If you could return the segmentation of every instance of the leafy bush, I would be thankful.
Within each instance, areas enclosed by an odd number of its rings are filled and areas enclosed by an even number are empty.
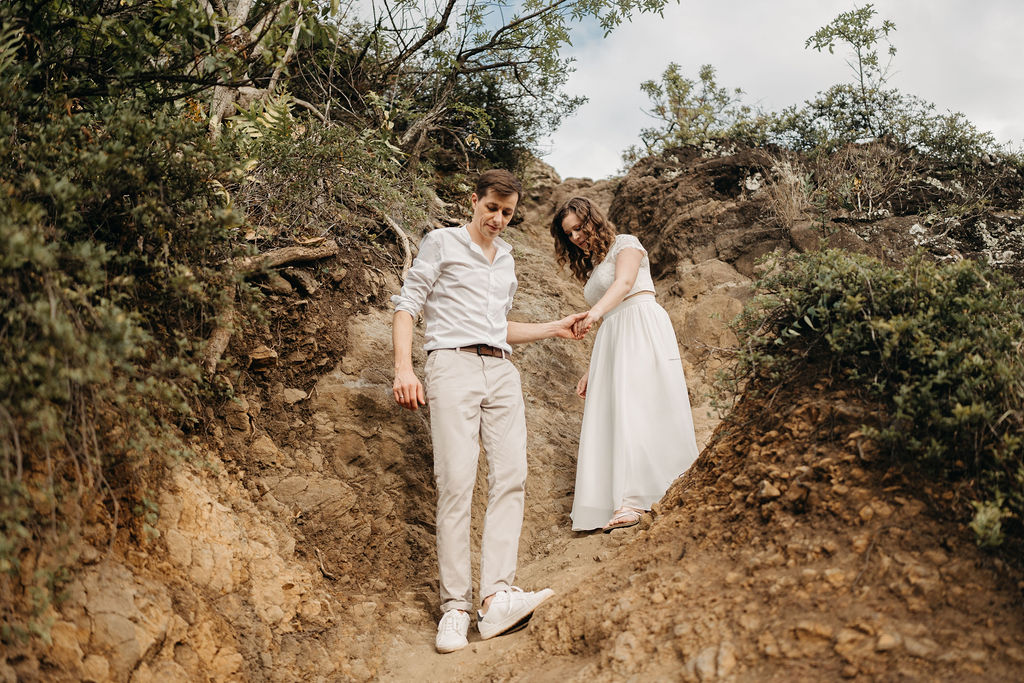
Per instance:
[[[219,266],[230,254],[229,239],[237,220],[218,188],[234,174],[231,149],[209,143],[203,129],[171,103],[154,105],[148,98],[70,97],[45,78],[46,63],[28,59],[27,35],[5,7],[0,14],[0,90],[6,94],[0,112],[0,339],[5,352],[0,363],[0,577],[2,641],[43,632],[40,620],[68,558],[65,554],[83,519],[129,529],[143,539],[154,531],[146,518],[130,514],[144,496],[146,463],[186,452],[176,435],[194,420],[191,406],[205,389],[194,361],[216,302],[228,284]],[[79,87],[87,81],[83,65],[77,63]]]
[[[760,297],[741,319],[742,348],[738,374],[756,394],[788,381],[795,373],[811,367],[846,381],[886,408],[878,428],[865,428],[894,462],[917,466],[936,476],[970,483],[977,498],[974,526],[981,541],[992,545],[1004,536],[1018,544],[1024,540],[1024,301],[1018,288],[1008,278],[969,261],[937,266],[919,254],[898,270],[868,257],[831,250],[789,257],[759,283]]]
[[[769,117],[767,137],[770,141],[796,151],[809,152],[816,156],[828,155],[852,144],[879,140],[901,150],[912,150],[927,158],[943,163],[966,167],[984,157],[995,157],[1019,164],[1019,155],[999,144],[991,133],[982,131],[958,112],[939,112],[937,106],[920,98],[891,89],[871,89],[863,91],[850,84],[840,84],[833,87],[800,106],[791,106]]]
[[[698,75],[699,81],[684,77],[678,64],[670,63],[663,73],[660,81],[649,80],[641,83],[641,90],[650,98],[652,107],[649,113],[659,123],[659,127],[645,128],[640,133],[644,148],[632,146],[624,152],[623,158],[627,165],[631,165],[644,156],[659,154],[667,148],[682,146],[698,146],[710,142],[735,142],[757,145],[764,144],[771,120],[752,107],[742,103],[743,90],[720,87],[716,80],[714,67],[708,64],[702,66]]]
[[[229,189],[236,206],[245,216],[253,231],[250,238],[264,243],[330,235],[338,239],[374,240],[388,216],[404,224],[425,219],[425,215],[409,207],[424,206],[422,183],[403,168],[405,154],[388,140],[387,129],[368,127],[358,129],[342,123],[323,125],[315,121],[300,122],[291,115],[287,95],[233,117],[229,124],[245,136],[244,148],[250,159],[245,165],[246,171]]]

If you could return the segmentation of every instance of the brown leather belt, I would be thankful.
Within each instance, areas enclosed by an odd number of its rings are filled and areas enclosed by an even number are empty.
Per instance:
[[[448,350],[453,350],[467,352],[482,356],[496,357],[506,359],[511,359],[511,353],[500,348],[484,344],[477,344],[460,347],[456,347]]]

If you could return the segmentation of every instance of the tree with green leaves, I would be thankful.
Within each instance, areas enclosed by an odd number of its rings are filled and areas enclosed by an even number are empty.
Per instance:
[[[845,45],[851,51],[847,63],[855,74],[854,103],[860,119],[850,123],[861,128],[873,137],[879,136],[885,126],[878,120],[879,108],[876,104],[888,79],[891,62],[897,50],[889,41],[889,34],[897,28],[891,20],[883,20],[880,25],[872,23],[876,13],[871,3],[863,7],[841,13],[827,25],[822,27],[805,41],[805,48],[813,48],[820,52],[826,48],[833,55],[838,45]],[[879,52],[880,43],[885,43],[888,58],[883,65]]]
[[[627,164],[633,163],[642,156],[657,154],[665,149],[676,146],[699,145],[705,142],[726,139],[757,144],[762,138],[760,113],[742,102],[743,91],[738,88],[730,89],[717,84],[715,68],[707,63],[700,68],[697,80],[685,78],[678,63],[670,63],[663,73],[660,81],[650,80],[641,83],[641,89],[651,100],[651,109],[647,113],[659,122],[660,126],[643,129],[640,135],[644,149],[632,146],[622,155]]]
[[[339,103],[352,109],[365,105],[368,93],[374,92],[393,129],[398,145],[414,157],[424,150],[431,135],[445,134],[457,144],[464,144],[471,134],[487,142],[499,118],[522,116],[527,129],[526,140],[555,125],[584,100],[566,97],[562,90],[571,70],[571,60],[561,56],[560,50],[570,44],[573,23],[595,20],[607,33],[636,13],[660,12],[668,0],[546,0],[484,2],[480,0],[447,0],[428,10],[412,0],[371,0],[364,15],[356,20],[338,22],[339,41],[352,51],[346,60],[337,56],[347,48],[330,50],[332,74],[352,84],[350,101]],[[320,77],[327,98],[337,91],[333,79]]]

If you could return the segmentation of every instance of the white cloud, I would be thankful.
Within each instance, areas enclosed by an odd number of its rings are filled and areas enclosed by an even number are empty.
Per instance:
[[[641,111],[649,103],[638,87],[643,80],[657,78],[671,60],[679,63],[688,77],[695,78],[701,63],[715,66],[719,85],[743,88],[746,101],[772,110],[800,103],[833,84],[849,79],[849,70],[840,51],[833,55],[803,49],[806,38],[841,12],[853,9],[854,3],[835,0],[775,0],[768,2],[685,0],[666,9],[663,18],[647,15],[621,27],[606,39],[592,38],[589,31],[579,31],[576,46],[566,53],[577,59],[567,91],[590,99],[549,138],[545,159],[564,177],[581,176],[600,178],[615,174],[621,165],[621,151],[637,142],[640,129],[654,122]],[[991,130],[1000,141],[1024,142],[1024,4],[1019,0],[875,0],[876,18],[894,20],[898,29],[890,36],[898,51],[893,63],[892,86],[935,103],[942,110],[960,111],[982,129]]]

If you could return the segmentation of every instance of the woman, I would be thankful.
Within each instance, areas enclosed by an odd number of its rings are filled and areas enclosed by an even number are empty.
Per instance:
[[[588,199],[577,196],[558,209],[551,226],[557,260],[563,266],[568,263],[574,277],[584,283],[584,298],[591,309],[577,325],[577,334],[584,335],[595,322],[604,319],[596,334],[589,370],[579,380],[576,393],[585,399],[572,518],[574,531],[601,528],[606,532],[639,524],[642,513],[663,496],[671,482],[688,468],[698,456],[687,389],[675,334],[668,313],[656,302],[647,252],[634,235],[616,235],[612,226]]]

